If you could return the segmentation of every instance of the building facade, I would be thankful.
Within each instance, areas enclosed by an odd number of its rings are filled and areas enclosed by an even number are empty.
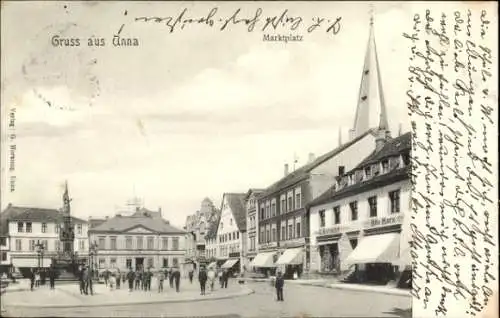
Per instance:
[[[221,204],[221,213],[216,235],[217,249],[216,256],[217,262],[223,268],[230,269],[233,273],[245,271],[244,252],[246,249],[246,212],[245,201],[246,193],[224,193]]]
[[[2,257],[2,265],[9,264],[16,268],[23,269],[41,267],[49,267],[52,263],[52,259],[57,257],[58,253],[62,252],[63,248],[60,238],[60,234],[62,223],[62,216],[59,210],[53,209],[49,209],[26,207],[21,207],[9,205],[3,213],[7,226],[7,237],[4,236],[8,249],[1,253],[5,253]],[[71,216],[71,221],[75,235],[73,250],[77,258],[83,261],[88,260],[88,222]],[[43,245],[43,256],[37,252],[37,244]]]
[[[123,271],[129,268],[138,269],[173,267],[182,267],[185,262],[185,250],[186,232],[171,225],[167,220],[163,219],[161,209],[157,212],[151,211],[144,208],[137,208],[135,213],[129,216],[123,216],[119,214],[111,218],[89,230],[89,242],[97,244],[98,248],[96,259],[99,269],[112,268],[117,268]]]
[[[410,200],[410,151],[411,147],[410,132],[394,139],[377,141],[376,150],[356,167],[338,177],[336,184],[310,204],[311,262],[311,270],[324,273],[335,273],[340,274],[348,271],[361,273],[364,280],[371,281],[381,278],[392,271],[391,266],[403,267],[410,264],[408,227],[403,226],[409,222]]]
[[[193,266],[194,271],[199,267],[200,263],[204,263],[208,262],[207,247],[206,237],[212,224],[218,222],[219,216],[219,212],[215,207],[213,203],[210,199],[206,198],[202,201],[200,210],[194,214],[187,217],[186,224],[184,228],[187,233],[186,238],[186,262],[191,262]]]
[[[257,214],[258,208],[258,196],[264,191],[261,189],[250,189],[247,193],[245,198],[246,208],[246,213],[247,217],[246,224],[247,225],[246,236],[247,243],[246,244],[247,249],[244,252],[245,255],[244,264],[247,269],[249,268],[251,263],[254,259],[257,254],[258,250],[258,228],[257,230],[258,221],[257,223],[258,218]]]

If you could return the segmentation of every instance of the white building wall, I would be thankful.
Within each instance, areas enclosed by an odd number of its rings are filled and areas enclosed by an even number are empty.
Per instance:
[[[318,246],[317,238],[320,225],[319,211],[325,210],[325,228],[338,227],[342,229],[341,232],[366,229],[363,223],[370,219],[369,214],[369,210],[368,197],[377,196],[377,218],[385,217],[395,215],[390,213],[390,205],[389,192],[400,189],[400,210],[399,215],[407,215],[410,210],[410,197],[411,185],[409,180],[404,180],[382,187],[361,193],[332,202],[316,206],[310,207],[310,222],[311,244],[311,251],[315,250]],[[348,204],[353,201],[358,201],[358,221],[351,221],[351,212]],[[334,225],[333,208],[340,205],[341,211],[341,219],[339,225]],[[317,260],[319,256],[317,253],[315,257],[316,261],[310,265],[315,266],[321,265]],[[348,255],[343,255],[340,260],[344,259]],[[319,268],[310,268],[313,270],[319,270]]]

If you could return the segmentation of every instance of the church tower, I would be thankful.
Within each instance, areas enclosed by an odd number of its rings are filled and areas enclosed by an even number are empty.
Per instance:
[[[357,107],[354,120],[354,124],[352,128],[349,132],[349,137],[351,140],[359,136],[372,128],[378,128],[380,134],[389,135],[389,127],[384,96],[382,86],[381,76],[375,41],[373,19],[373,10],[371,10],[370,24],[370,28],[368,41],[358,98]]]
[[[63,225],[60,231],[60,240],[63,246],[63,253],[66,257],[72,255],[73,251],[74,235],[75,237],[73,225],[71,221],[71,211],[70,204],[71,200],[69,197],[68,184],[66,180],[65,184],[65,188],[62,199],[63,199],[63,206],[62,211]]]

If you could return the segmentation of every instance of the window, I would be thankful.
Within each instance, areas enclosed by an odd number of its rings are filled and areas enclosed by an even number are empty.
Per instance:
[[[79,241],[79,250],[84,250],[85,248],[85,240],[81,239]]]
[[[293,239],[293,226],[294,225],[290,224],[288,226],[288,239]]]
[[[265,217],[264,218],[265,211],[263,206],[260,211],[260,218],[262,221]]]
[[[102,250],[106,249],[105,248],[105,238],[103,237],[99,237],[98,240],[98,248]]]
[[[410,163],[410,157],[408,153],[406,153],[402,155],[403,162],[405,166],[408,166]]]
[[[18,222],[18,232],[24,232],[24,223],[22,222]]]
[[[280,210],[282,214],[285,213],[286,203],[286,201],[284,197],[280,199],[282,200],[281,201]]]
[[[230,219],[230,225],[234,224],[233,223],[233,221],[231,217]]]
[[[48,250],[48,240],[42,240],[41,242],[43,246],[45,252],[46,251]]]
[[[99,268],[104,268],[105,266],[105,259],[103,258],[99,258]]]
[[[4,237],[0,237],[0,246],[6,246],[6,238]]]
[[[27,233],[31,233],[32,231],[32,224],[31,222],[27,222],[26,225],[26,231]]]
[[[128,259],[130,258],[126,259],[126,268],[128,269],[132,268],[132,259]]]
[[[223,222],[221,222],[220,225],[221,231],[223,228]]]
[[[286,240],[286,226],[284,225],[282,225],[281,230],[281,240]]]
[[[2,252],[1,255],[1,261],[6,261],[7,259],[7,253],[6,252]]]
[[[173,250],[179,250],[179,239],[178,237],[174,237],[172,240]]]
[[[162,249],[167,250],[168,250],[168,238],[164,237],[163,239],[162,237]]]
[[[334,224],[340,224],[341,221],[340,216],[340,206],[336,206],[333,208],[334,216]]]
[[[295,207],[296,209],[301,207],[301,193],[296,193],[295,198]]]
[[[349,204],[351,212],[351,220],[354,221],[358,219],[358,210],[357,201],[352,201],[354,202],[350,202]]]
[[[172,262],[174,267],[178,267],[178,258],[173,258],[173,262]]]
[[[371,177],[371,167],[369,166],[364,169],[365,173],[365,176],[367,179]]]
[[[375,196],[368,198],[369,208],[370,213],[370,217],[376,217],[377,215],[377,197]]]
[[[383,162],[382,160],[382,173],[387,173],[389,170],[389,164],[388,160],[384,160]]]
[[[236,239],[239,239],[239,232],[236,232]]]
[[[54,227],[54,229],[55,233],[59,233],[60,225],[56,223]]]
[[[154,264],[153,261],[153,257],[152,259],[151,257],[147,259],[147,264],[148,268],[152,268]]]
[[[152,250],[150,249],[154,249],[154,238],[152,237],[148,237],[147,240],[147,249]]]
[[[60,249],[60,243],[62,243],[58,240],[56,240],[55,243],[55,247],[56,251],[59,251]]]
[[[264,235],[264,229],[261,229],[260,232],[259,239],[259,243],[264,243],[265,240]]]
[[[396,190],[396,191],[389,192],[390,204],[391,213],[399,213],[400,211],[400,190]]]
[[[47,231],[47,225],[46,223],[42,223],[41,227],[41,231],[42,233],[46,233]]]
[[[271,215],[272,217],[276,216],[276,204],[274,201],[271,205]]]
[[[126,236],[125,240],[126,244],[126,249],[130,249],[128,250],[132,249],[132,237],[130,236]]]
[[[35,251],[35,240],[29,240],[29,250],[31,251]]]
[[[116,258],[111,258],[110,260],[110,264],[111,268],[115,268],[116,266]]]
[[[82,224],[78,224],[77,227],[77,234],[82,235]]]
[[[117,248],[117,240],[116,242],[117,238],[114,236],[110,238],[110,249],[112,250],[116,250]]]
[[[319,213],[319,227],[321,228],[325,227],[325,210],[320,210]]]
[[[269,243],[270,241],[270,231],[268,228],[266,231],[266,242]]]
[[[271,239],[272,242],[275,242],[276,240],[276,228],[272,228]]]
[[[301,223],[296,223],[296,237],[300,237],[301,233]]]
[[[289,211],[293,210],[293,206],[292,197],[288,197],[288,211]]]
[[[22,249],[22,243],[21,239],[16,239],[15,243],[16,247],[16,251],[21,251]]]
[[[143,237],[139,236],[137,238],[136,236],[137,244],[137,249],[142,249],[144,248]]]
[[[163,258],[163,267],[168,267],[168,258]]]

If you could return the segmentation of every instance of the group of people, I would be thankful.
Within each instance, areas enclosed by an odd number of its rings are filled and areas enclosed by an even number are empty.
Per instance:
[[[50,289],[54,289],[55,287],[56,270],[55,270],[52,265],[50,268],[46,269],[45,268],[39,269],[33,269],[29,272],[30,286],[31,291],[46,283],[46,279],[48,278],[50,283]]]
[[[141,289],[145,291],[151,291],[151,282],[154,275],[150,268],[146,271],[139,269],[134,271],[130,268],[126,275],[123,276],[123,281],[128,281],[129,291],[137,290]],[[165,280],[169,280],[169,286],[173,289],[175,284],[176,293],[180,291],[180,278],[181,276],[179,268],[171,268],[169,269],[160,269],[157,274],[158,288],[159,293],[163,292],[164,288],[163,285]]]
[[[85,265],[80,268],[79,277],[79,279],[80,293],[84,295],[89,295],[89,291],[92,296],[93,294],[93,278],[94,274],[93,269]]]
[[[200,285],[201,296],[206,294],[206,286],[208,281],[211,291],[213,291],[215,282],[218,276],[221,289],[222,288],[227,288],[230,275],[228,271],[224,270],[220,272],[212,268],[206,268],[205,266],[201,266],[199,271],[198,278]]]

